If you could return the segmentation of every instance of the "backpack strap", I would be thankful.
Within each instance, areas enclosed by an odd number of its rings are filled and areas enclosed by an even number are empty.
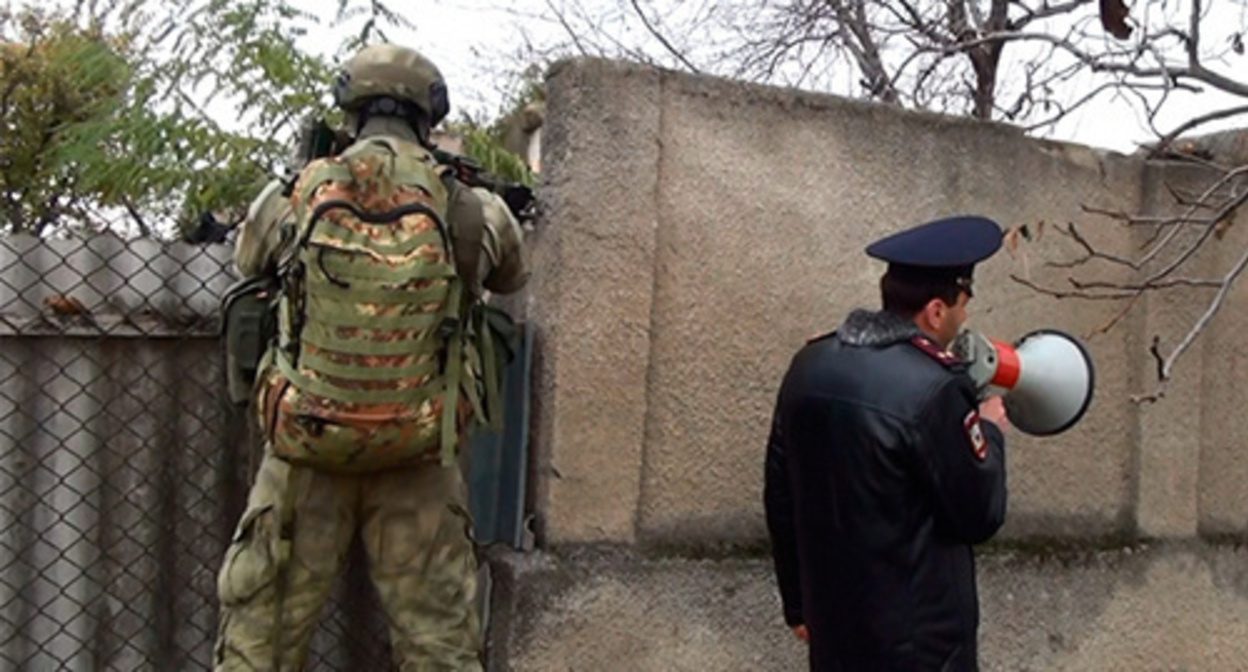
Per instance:
[[[440,452],[441,462],[444,467],[449,467],[455,463],[457,453],[459,428],[458,415],[458,403],[465,365],[463,353],[465,329],[463,319],[447,319],[443,322],[445,327],[443,335],[447,342],[447,350],[445,360],[445,394],[442,412],[442,428]],[[457,306],[462,301],[463,283],[452,280],[450,293],[447,299],[447,306]],[[470,380],[469,391],[473,387]]]
[[[442,180],[448,192],[446,221],[451,241],[450,249],[458,277],[447,300],[447,306],[457,306],[460,318],[455,321],[455,333],[449,336],[446,358],[446,396],[443,409],[441,457],[444,467],[454,462],[458,447],[458,404],[461,391],[465,394],[476,418],[481,418],[486,411],[476,387],[476,380],[465,380],[464,371],[467,363],[464,350],[465,340],[477,325],[471,324],[475,307],[480,301],[478,290],[480,283],[478,272],[484,237],[485,217],[482,207],[469,187],[456,179],[453,170],[440,166]],[[491,396],[487,388],[487,403]]]
[[[453,249],[456,268],[468,291],[466,296],[469,304],[478,299],[477,292],[483,279],[478,277],[480,258],[483,248],[484,233],[486,225],[483,207],[470,188],[455,178],[453,171],[447,169],[442,174],[442,178],[449,192],[447,218],[454,242]]]

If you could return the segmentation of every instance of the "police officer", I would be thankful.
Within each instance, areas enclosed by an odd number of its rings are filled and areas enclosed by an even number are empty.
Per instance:
[[[889,264],[880,284],[883,303],[881,311],[854,310],[836,331],[808,343],[794,356],[779,393],[766,455],[764,500],[785,621],[810,647],[810,669],[818,672],[869,670],[977,670],[978,608],[972,545],[989,539],[1003,523],[1007,505],[1002,430],[1008,423],[999,397],[979,404],[976,389],[960,361],[946,350],[967,318],[974,265],[998,251],[1003,236],[997,223],[981,217],[954,217],[925,224],[871,244],[866,253]]]
[[[296,672],[303,669],[307,648],[325,600],[342,569],[351,540],[358,533],[369,558],[369,571],[390,625],[391,644],[400,670],[480,670],[481,632],[476,606],[476,562],[463,475],[457,467],[434,463],[357,475],[323,472],[285,462],[266,450],[217,582],[222,615],[215,653],[215,671]],[[346,64],[335,87],[335,101],[345,112],[353,135],[360,140],[381,136],[404,141],[404,146],[431,149],[429,133],[450,111],[445,84],[435,65],[413,50],[392,45],[367,46]],[[456,253],[456,269],[471,294],[514,292],[523,286],[528,276],[520,226],[499,198],[487,191],[450,183],[451,196],[446,220]],[[292,220],[291,207],[277,181],[261,192],[248,216],[236,247],[235,261],[243,277],[272,275],[290,237],[282,232]]]

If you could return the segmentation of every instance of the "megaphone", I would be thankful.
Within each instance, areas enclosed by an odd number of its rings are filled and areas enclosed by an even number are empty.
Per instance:
[[[1001,394],[1010,422],[1025,433],[1040,436],[1050,436],[1066,431],[1080,420],[1092,401],[1094,386],[1094,366],[1088,352],[1077,339],[1058,330],[1042,329],[1028,333],[1012,345],[992,339],[973,331],[962,331],[951,348],[968,366],[968,373],[979,388],[981,397]]]

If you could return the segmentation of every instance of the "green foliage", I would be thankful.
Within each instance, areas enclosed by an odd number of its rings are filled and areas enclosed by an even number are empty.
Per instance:
[[[507,180],[532,186],[536,184],[535,176],[521,157],[505,148],[500,129],[495,127],[484,127],[465,122],[450,125],[449,130],[461,138],[465,154],[477,161],[486,172]]]
[[[528,166],[524,158],[507,148],[507,135],[530,106],[544,104],[545,92],[541,76],[543,69],[536,64],[526,68],[515,77],[503,107],[493,122],[483,122],[466,116],[448,125],[448,131],[461,138],[465,154],[477,161],[487,172],[510,181],[522,183],[531,187],[536,186],[536,178]]]
[[[0,232],[26,230],[39,232],[61,219],[79,217],[84,206],[75,194],[83,180],[75,164],[61,155],[64,145],[62,131],[114,113],[120,107],[131,71],[125,56],[124,45],[109,40],[97,32],[80,29],[32,10],[0,13],[0,89],[0,119],[4,129],[0,136],[0,198],[4,202]]]
[[[307,52],[299,41],[323,20],[295,7],[296,0],[91,0],[48,10],[36,0],[29,0],[24,8],[0,13],[0,233],[29,232],[38,235],[109,229],[124,233],[172,238],[190,229],[208,209],[237,222],[257,191],[288,160],[300,120],[313,113],[335,118],[328,96],[334,68],[329,57]],[[336,54],[342,56],[363,45],[385,40],[388,26],[410,27],[404,17],[382,0],[338,0],[335,27],[360,26],[346,31]],[[502,126],[475,124],[464,135],[468,152],[498,175],[531,183],[532,178],[522,160],[502,148]],[[519,92],[530,101],[539,87]]]
[[[300,50],[295,41],[315,21],[283,0],[115,0],[79,4],[71,10],[50,11],[28,8],[0,15],[0,36],[5,46],[2,63],[4,140],[0,142],[0,196],[6,206],[0,232],[27,231],[41,236],[57,231],[107,228],[168,237],[187,229],[205,209],[240,214],[252,196],[284,158],[300,116],[325,108],[331,65],[324,59]]]

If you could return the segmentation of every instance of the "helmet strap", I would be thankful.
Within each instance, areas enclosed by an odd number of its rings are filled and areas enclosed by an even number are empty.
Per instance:
[[[420,144],[429,146],[430,126],[428,118],[418,106],[408,101],[398,99],[387,96],[377,96],[367,100],[357,109],[357,134],[367,123],[370,118],[377,117],[387,117],[400,119],[406,122],[416,134]]]

